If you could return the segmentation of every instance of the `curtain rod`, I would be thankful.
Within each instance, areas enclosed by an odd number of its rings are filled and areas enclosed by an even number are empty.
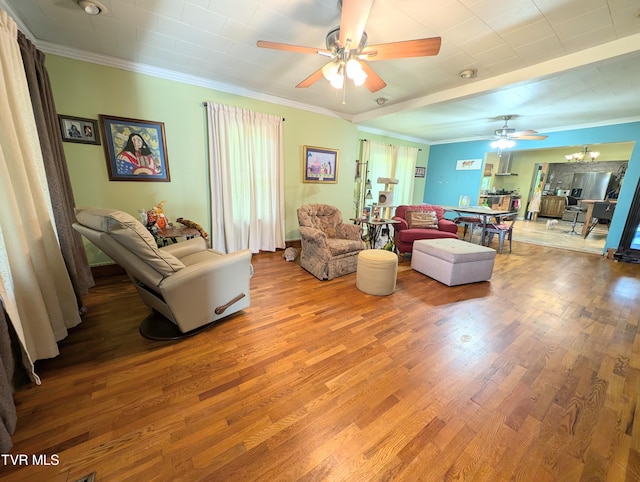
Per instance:
[[[201,104],[206,107],[209,104],[207,103],[209,102],[205,101]],[[283,122],[287,119],[283,117],[282,116],[282,120]]]
[[[360,139],[364,142],[368,142],[368,139]],[[422,151],[422,149],[420,148],[417,149],[420,151]],[[394,144],[389,143],[389,145],[392,145],[393,147]]]

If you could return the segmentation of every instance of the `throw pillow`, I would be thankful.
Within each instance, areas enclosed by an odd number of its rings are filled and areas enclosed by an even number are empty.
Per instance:
[[[435,211],[410,211],[409,213],[410,215],[407,220],[409,228],[438,229],[438,223],[437,216]]]

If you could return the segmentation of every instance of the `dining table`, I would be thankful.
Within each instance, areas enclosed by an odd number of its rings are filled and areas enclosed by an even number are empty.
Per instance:
[[[463,207],[457,206],[441,206],[445,211],[453,212],[459,215],[469,215],[478,216],[482,220],[481,225],[482,229],[480,241],[480,244],[484,245],[484,241],[486,236],[486,227],[491,217],[495,217],[498,221],[505,216],[514,214],[514,211],[493,209],[487,206],[467,206]]]

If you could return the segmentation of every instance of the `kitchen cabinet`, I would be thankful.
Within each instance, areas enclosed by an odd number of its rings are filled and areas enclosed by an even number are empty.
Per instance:
[[[486,205],[493,209],[498,210],[510,210],[511,199],[511,195],[480,195],[479,198],[479,205]]]
[[[541,201],[539,216],[545,217],[558,218],[562,218],[565,209],[566,203],[566,198],[563,196],[543,195]]]

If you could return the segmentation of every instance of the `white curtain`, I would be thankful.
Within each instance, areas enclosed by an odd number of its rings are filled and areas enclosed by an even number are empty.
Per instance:
[[[59,354],[57,342],[67,336],[67,329],[80,323],[77,302],[59,246],[52,220],[52,212],[38,135],[22,59],[17,39],[17,25],[6,12],[0,10],[0,126],[0,229],[0,296],[22,345],[25,365],[36,383],[41,383],[32,366],[35,360],[54,357]]]
[[[415,147],[403,146],[397,146],[396,158],[393,177],[397,178],[400,182],[395,186],[394,193],[395,205],[406,204],[412,204],[413,196],[415,170],[419,149]]]
[[[285,248],[283,149],[282,118],[275,116],[226,105],[208,102],[207,104],[212,226],[211,240],[213,249],[228,253],[248,248],[254,253],[261,251],[274,251],[278,248]]]
[[[374,200],[377,199],[376,193],[384,189],[384,185],[376,184],[378,177],[398,179],[399,183],[393,186],[394,205],[412,204],[414,175],[419,148],[400,146],[373,140],[363,140],[363,159],[368,162],[369,174],[373,187],[372,192],[374,196]]]

